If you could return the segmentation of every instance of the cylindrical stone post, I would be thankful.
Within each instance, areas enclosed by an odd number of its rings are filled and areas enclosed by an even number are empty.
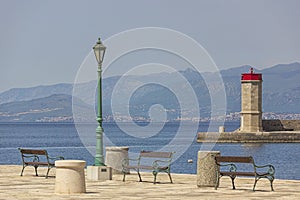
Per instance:
[[[106,160],[105,158],[106,163],[104,163],[108,166],[112,168],[113,175],[114,174],[121,174],[122,172],[122,162],[124,159],[128,159],[128,153],[129,147],[125,146],[121,146],[119,147],[116,146],[112,147],[106,147]]]
[[[86,164],[86,162],[82,160],[58,160],[60,161],[55,161],[56,171],[55,192],[55,193],[64,194],[81,193],[85,193],[86,191],[85,177],[84,168]]]
[[[219,126],[219,133],[224,133],[225,131],[225,127],[223,126]]]
[[[215,162],[215,156],[221,155],[219,151],[198,151],[197,173],[197,186],[200,187],[213,187],[216,185],[217,179],[217,173],[216,175],[217,167],[218,167]]]

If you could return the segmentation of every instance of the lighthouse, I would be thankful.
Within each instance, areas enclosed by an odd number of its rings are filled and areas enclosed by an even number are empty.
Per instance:
[[[246,73],[242,74],[241,79],[241,113],[240,111],[241,118],[240,131],[243,132],[262,132],[263,128],[262,127],[262,74],[256,73],[255,74],[252,67],[249,72],[251,73]]]

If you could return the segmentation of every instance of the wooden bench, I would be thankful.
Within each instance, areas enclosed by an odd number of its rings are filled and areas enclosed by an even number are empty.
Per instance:
[[[22,177],[25,167],[29,166],[33,166],[35,168],[36,176],[38,176],[37,169],[40,166],[46,166],[48,167],[46,175],[46,178],[48,178],[48,175],[51,168],[55,167],[54,161],[57,160],[62,160],[65,158],[60,156],[56,157],[49,157],[47,152],[46,150],[28,149],[23,149],[19,148],[22,158],[22,162],[23,166],[20,177],[21,175]]]
[[[237,176],[239,176],[254,177],[255,179],[253,189],[253,191],[255,191],[255,187],[258,180],[262,178],[267,178],[270,182],[272,192],[273,190],[274,192],[273,185],[273,180],[275,179],[274,174],[275,174],[275,170],[274,166],[270,165],[259,166],[254,163],[254,159],[250,156],[248,157],[226,156],[216,156],[215,159],[217,166],[218,164],[217,177],[217,181],[215,187],[216,190],[219,185],[219,181],[222,176],[228,176],[231,178],[232,182],[233,189],[235,189],[234,180]],[[251,164],[251,170],[246,171],[237,169],[237,163],[246,163]],[[261,169],[263,170],[258,170]]]
[[[125,177],[128,172],[132,169],[136,171],[137,172],[139,177],[139,181],[142,182],[142,179],[140,174],[140,170],[151,170],[154,176],[154,180],[153,182],[155,185],[156,181],[156,177],[159,172],[163,172],[167,173],[171,182],[172,183],[173,183],[170,172],[170,167],[172,159],[173,153],[174,152],[159,152],[145,151],[141,151],[138,158],[136,159],[124,159],[122,162],[122,167],[123,167],[122,171],[124,175],[123,176],[123,181],[125,181]],[[152,164],[150,165],[145,164],[147,159],[151,163],[152,160]]]

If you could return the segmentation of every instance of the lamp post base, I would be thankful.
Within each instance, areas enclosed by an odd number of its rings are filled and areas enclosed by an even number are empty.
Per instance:
[[[87,179],[90,180],[95,181],[99,181],[112,180],[112,169],[111,167],[103,166],[87,166]]]

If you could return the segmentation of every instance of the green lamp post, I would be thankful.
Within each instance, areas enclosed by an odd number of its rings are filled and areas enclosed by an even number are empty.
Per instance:
[[[98,126],[96,129],[96,152],[94,165],[97,166],[105,166],[104,162],[103,151],[103,135],[104,131],[102,125],[103,118],[102,117],[102,64],[106,48],[102,43],[100,38],[98,38],[98,40],[96,44],[93,48],[97,62],[98,62],[98,71],[97,69],[98,75],[98,95],[97,104],[98,102],[97,111],[97,118]]]

